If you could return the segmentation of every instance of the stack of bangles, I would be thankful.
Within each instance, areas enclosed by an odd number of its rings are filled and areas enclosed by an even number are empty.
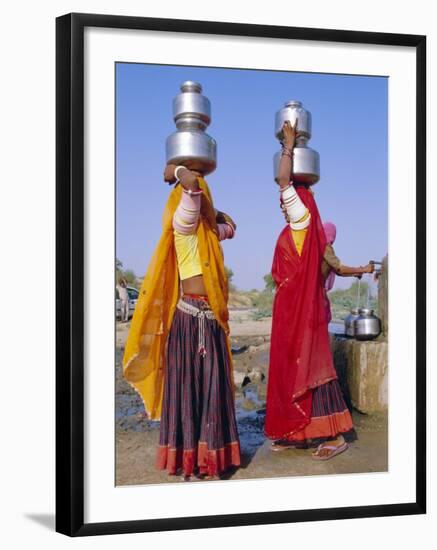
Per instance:
[[[307,208],[302,201],[295,189],[292,183],[280,189],[281,193],[281,200],[284,206],[290,221],[290,226],[295,230],[300,230],[305,229],[309,225],[311,217]]]

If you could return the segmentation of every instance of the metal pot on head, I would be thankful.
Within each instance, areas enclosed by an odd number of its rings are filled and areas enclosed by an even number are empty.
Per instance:
[[[301,101],[295,100],[290,100],[285,103],[283,108],[278,111],[275,116],[275,135],[278,140],[282,140],[282,128],[285,121],[289,121],[293,127],[297,119],[297,126],[300,138],[300,142],[307,141],[311,138],[311,129],[312,121],[310,112],[303,108]]]
[[[211,105],[209,99],[202,94],[202,88],[201,84],[193,81],[185,81],[180,85],[181,93],[176,96],[173,101],[173,117],[178,129],[184,128],[184,122],[188,119],[193,119],[199,123],[202,123],[204,130],[211,122]]]
[[[295,146],[293,153],[292,173],[290,175],[290,180],[301,183],[312,185],[318,182],[320,178],[320,160],[319,153],[308,147],[299,147]],[[274,178],[278,176],[281,153],[280,151],[275,154],[273,159],[274,167]]]
[[[275,135],[278,140],[282,141],[282,128],[285,121],[289,121],[293,125],[297,122],[298,135],[296,139],[296,143],[293,154],[292,172],[290,175],[290,180],[301,183],[312,185],[318,182],[320,178],[320,158],[318,152],[307,146],[308,142],[311,137],[311,130],[312,122],[311,113],[302,107],[302,102],[295,100],[290,100],[275,114]],[[274,154],[274,179],[278,177],[279,164],[281,156],[281,152]]]
[[[166,161],[171,164],[182,165],[206,175],[214,171],[217,164],[217,145],[215,140],[204,131],[211,122],[211,108],[209,99],[202,95],[202,88],[200,84],[192,81],[185,81],[181,86],[181,93],[173,99],[173,116],[177,130],[166,139]]]

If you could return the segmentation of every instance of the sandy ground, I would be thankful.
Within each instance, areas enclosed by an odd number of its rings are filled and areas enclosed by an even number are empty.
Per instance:
[[[331,460],[323,462],[317,462],[311,459],[311,449],[305,450],[290,449],[276,454],[269,450],[270,443],[266,440],[258,447],[253,457],[243,456],[243,466],[231,475],[228,479],[274,478],[279,477],[376,472],[387,472],[387,427],[386,418],[380,416],[363,418],[355,412],[354,421],[359,437],[347,451]],[[128,485],[181,482],[180,476],[169,476],[165,473],[154,469],[155,452],[159,434],[158,430],[147,432],[131,432],[117,431],[116,438],[117,447],[116,456],[117,462],[116,485]]]
[[[353,416],[358,439],[352,443],[346,452],[329,461],[317,462],[311,459],[311,449],[305,450],[290,449],[276,454],[270,450],[270,441],[266,440],[263,434],[265,407],[266,379],[268,372],[269,338],[271,319],[252,320],[250,310],[233,310],[231,314],[231,331],[234,354],[234,375],[236,386],[236,400],[237,418],[243,462],[242,467],[227,476],[231,479],[268,478],[313,475],[383,472],[388,470],[387,415],[363,415],[354,411]],[[170,476],[154,468],[155,455],[159,432],[159,423],[146,420],[139,395],[123,380],[121,369],[121,359],[129,324],[117,323],[116,405],[116,485],[123,485],[181,482],[180,476]]]

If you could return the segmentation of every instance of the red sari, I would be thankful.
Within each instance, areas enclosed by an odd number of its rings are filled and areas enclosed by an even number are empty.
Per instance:
[[[326,244],[326,239],[317,206],[311,192],[305,187],[297,186],[296,191],[311,214],[311,222],[308,228],[300,257],[296,249],[289,225],[284,228],[279,237],[275,249],[272,270],[272,275],[277,287],[273,308],[269,376],[267,394],[265,433],[270,439],[289,439],[299,438],[311,421],[313,392],[315,388],[337,378],[330,346],[324,298],[324,285],[321,269],[321,263]]]

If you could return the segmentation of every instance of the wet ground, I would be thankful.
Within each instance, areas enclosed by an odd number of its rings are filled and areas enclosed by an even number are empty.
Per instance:
[[[382,414],[368,416],[353,411],[354,423],[358,438],[346,452],[329,461],[317,462],[311,459],[311,449],[306,450],[290,449],[277,453],[270,451],[270,441],[266,440],[263,431],[265,415],[266,382],[269,352],[268,322],[264,322],[264,333],[260,326],[254,335],[244,334],[243,323],[234,320],[237,330],[233,330],[232,344],[234,355],[234,376],[236,387],[236,411],[243,461],[243,466],[231,475],[232,479],[267,478],[275,477],[387,471],[388,464],[387,451],[387,416]],[[117,328],[116,373],[116,484],[121,485],[176,482],[181,479],[176,476],[167,476],[165,472],[155,470],[154,463],[159,434],[159,422],[151,421],[146,418],[140,397],[123,378],[121,364],[124,343],[129,327],[120,323]]]

